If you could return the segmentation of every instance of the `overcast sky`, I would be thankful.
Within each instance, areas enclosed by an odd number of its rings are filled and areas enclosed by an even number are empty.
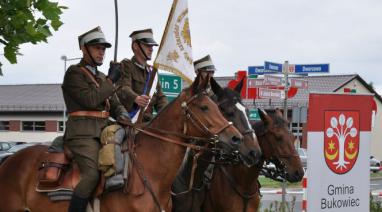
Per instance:
[[[330,74],[358,74],[367,82],[372,81],[379,94],[382,94],[382,0],[376,0],[235,0],[189,0],[189,17],[194,59],[198,59],[209,53],[218,69],[217,76],[231,76],[238,70],[246,70],[248,66],[257,65],[263,65],[264,60],[281,63],[286,60],[293,64],[303,64],[330,63]],[[115,28],[114,15],[114,0],[86,0],[76,1],[58,1],[62,4],[69,7],[62,16],[63,26],[48,39],[48,43],[41,43],[37,45],[21,45],[21,52],[24,56],[18,57],[18,64],[10,65],[4,58],[0,56],[4,76],[0,78],[0,84],[58,83],[62,82],[64,71],[64,62],[59,58],[63,55],[72,58],[80,57],[81,53],[78,47],[77,36],[99,25],[103,30],[108,40],[114,45]],[[155,39],[160,42],[172,2],[172,0],[141,0],[137,1],[119,0],[119,36],[118,59],[129,58],[133,55],[130,48],[131,42],[128,36],[134,30],[146,28],[153,28]],[[106,73],[108,68],[108,61],[112,60],[114,48],[107,51],[104,65],[99,69]]]

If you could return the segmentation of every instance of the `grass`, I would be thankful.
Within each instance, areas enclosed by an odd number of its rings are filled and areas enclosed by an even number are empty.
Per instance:
[[[258,180],[263,188],[281,188],[282,186],[282,182],[275,181],[269,178],[267,178],[263,176],[259,176]],[[302,188],[302,182],[292,183],[287,182],[287,188]],[[371,171],[370,176],[371,178],[375,178],[382,177],[382,171],[381,171],[377,173],[372,173]]]

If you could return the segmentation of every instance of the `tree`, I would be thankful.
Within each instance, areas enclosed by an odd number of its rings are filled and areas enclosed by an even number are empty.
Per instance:
[[[47,37],[52,36],[51,29],[57,31],[63,23],[59,20],[63,10],[68,8],[60,5],[56,2],[52,2],[49,0],[0,0],[0,44],[4,45],[3,54],[8,61],[12,64],[17,63],[17,55],[20,55],[19,50],[19,44],[28,43],[36,44],[42,41],[47,42]],[[2,64],[0,62],[0,76],[2,76],[2,72],[1,68]]]

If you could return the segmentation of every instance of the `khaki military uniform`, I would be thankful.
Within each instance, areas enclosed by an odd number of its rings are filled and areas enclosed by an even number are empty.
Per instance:
[[[125,59],[121,62],[123,67],[121,75],[121,78],[117,81],[116,86],[117,87],[121,86],[117,93],[119,99],[126,109],[129,112],[133,111],[138,108],[138,105],[134,102],[136,97],[144,94],[144,90],[146,82],[148,75],[148,71],[144,69],[149,67],[141,67],[134,56],[131,60]],[[168,102],[166,96],[162,92],[162,90],[159,81],[156,86],[156,90],[144,115],[144,121],[152,120],[153,107],[157,111],[159,111],[166,106]]]
[[[78,163],[81,174],[81,180],[74,190],[76,194],[83,198],[89,197],[97,184],[99,176],[98,169],[98,152],[100,147],[99,140],[102,129],[108,124],[108,117],[100,117],[84,115],[78,115],[79,112],[87,112],[100,113],[110,108],[110,113],[112,117],[117,118],[121,113],[126,112],[125,108],[121,105],[116,95],[114,94],[115,90],[113,85],[107,81],[106,77],[102,72],[96,71],[96,76],[89,71],[87,75],[83,69],[85,68],[85,62],[82,60],[79,64],[70,66],[65,74],[62,89],[65,102],[69,116],[66,125],[65,136],[64,134],[65,144],[73,152],[74,160]],[[93,81],[90,75],[94,76]]]

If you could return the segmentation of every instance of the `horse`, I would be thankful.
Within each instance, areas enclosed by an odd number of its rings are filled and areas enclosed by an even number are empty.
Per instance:
[[[205,197],[205,184],[204,178],[205,172],[214,155],[209,152],[204,152],[201,154],[196,154],[190,151],[186,156],[185,160],[172,186],[173,198],[173,212],[196,211],[200,211],[200,209]],[[247,112],[248,112],[241,101],[240,95],[243,85],[243,81],[236,85],[234,89],[226,88],[223,89],[213,78],[210,78],[211,88],[214,94],[212,98],[218,105],[220,110],[225,118],[229,121],[233,122],[233,124],[241,133],[244,137],[244,143],[248,148],[253,149],[250,154],[254,157],[250,158],[239,154],[241,161],[247,166],[252,166],[259,162],[261,158],[261,153],[257,138],[248,119]]]
[[[130,153],[130,157],[132,161],[128,183],[125,190],[120,189],[112,192],[101,194],[100,199],[100,208],[102,212],[109,211],[115,212],[128,211],[171,211],[171,197],[170,193],[171,185],[184,156],[187,147],[198,149],[205,147],[189,144],[190,140],[196,140],[208,143],[218,139],[234,150],[241,144],[243,138],[239,131],[223,117],[217,106],[206,94],[205,90],[209,85],[209,80],[201,79],[199,74],[192,85],[182,91],[180,95],[161,111],[148,125],[136,129],[141,131],[135,135],[134,147]],[[41,155],[47,151],[48,146],[38,145],[24,149],[18,152],[5,161],[0,168],[0,186],[1,190],[0,197],[0,212],[39,211],[67,211],[69,203],[68,201],[51,202],[45,194],[36,192],[37,181],[37,170],[42,162]]]
[[[285,179],[290,182],[298,182],[302,180],[304,173],[300,159],[293,144],[294,138],[288,129],[288,122],[284,119],[280,110],[276,109],[275,111],[266,113],[261,110],[258,111],[262,121],[256,122],[252,126],[258,138],[262,153],[262,161],[255,166],[249,167],[242,165],[228,165],[215,167],[214,174],[210,184],[210,188],[207,192],[205,201],[203,207],[203,211],[207,212],[212,211],[233,211],[254,212],[258,211],[260,200],[260,186],[257,180],[264,161],[269,161],[273,162],[281,173],[282,176],[285,171]]]

